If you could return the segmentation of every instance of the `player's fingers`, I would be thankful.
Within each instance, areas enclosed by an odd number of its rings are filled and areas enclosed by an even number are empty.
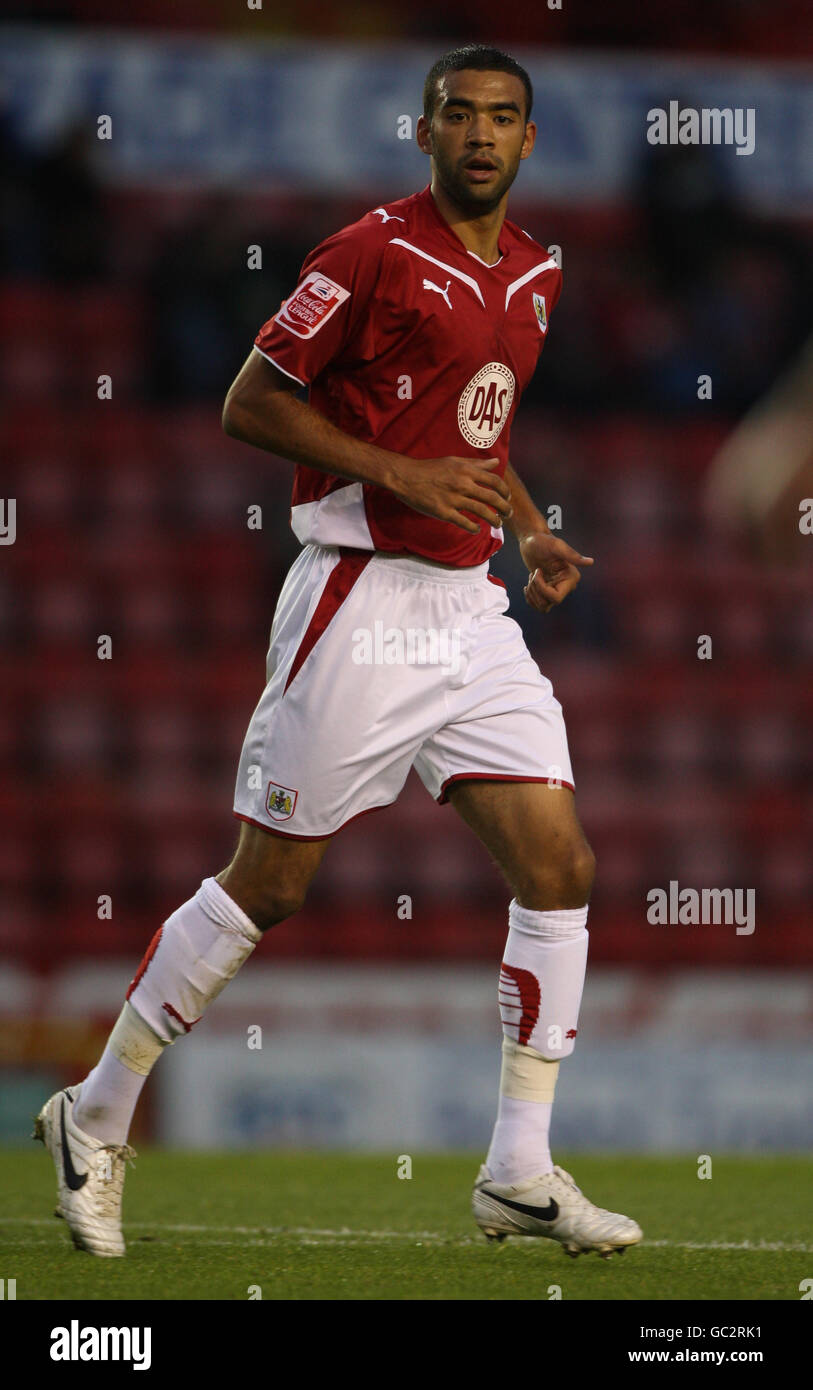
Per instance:
[[[549,578],[548,582],[559,592],[569,592],[581,582],[581,572],[576,566],[568,566],[553,577]]]
[[[473,479],[477,484],[497,493],[502,498],[509,502],[511,494],[510,488],[504,478],[484,470],[478,474],[474,473]]]
[[[475,461],[470,460],[466,461],[470,468],[473,481],[480,485],[499,492],[501,496],[507,499],[510,498],[510,488],[506,480],[491,470],[499,465],[499,460],[495,460]]]
[[[503,518],[490,503],[482,502],[473,497],[465,495],[457,501],[457,508],[471,513],[482,518],[488,525],[496,527],[501,526]]]
[[[447,521],[472,534],[478,534],[480,530],[479,526],[464,515],[459,510],[452,508],[444,515],[440,519]]]
[[[545,583],[538,569],[532,575],[528,586],[531,592],[537,597],[548,602],[550,604],[558,604],[564,596],[557,588]]]
[[[534,609],[543,613],[547,613],[553,607],[552,603],[538,596],[530,583],[525,586],[524,593],[527,603]]]
[[[509,501],[488,488],[472,484],[466,491],[466,496],[479,501],[494,509],[505,517],[509,517],[513,512]]]
[[[588,557],[582,555],[565,541],[560,538],[556,538],[555,551],[556,555],[566,560],[573,565],[581,565],[588,566],[594,563],[593,557]]]
[[[581,580],[580,571],[574,566],[568,566],[553,578],[546,582],[539,570],[535,571],[535,579],[540,591],[550,598],[552,602],[560,603],[566,596],[574,590]]]

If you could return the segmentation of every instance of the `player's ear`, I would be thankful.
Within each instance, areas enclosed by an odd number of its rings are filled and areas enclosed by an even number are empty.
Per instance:
[[[535,122],[526,122],[525,136],[521,152],[520,158],[523,159],[528,157],[534,148],[537,130]]]
[[[431,155],[432,149],[431,128],[430,124],[422,114],[418,120],[416,130],[416,142],[419,148],[426,154]]]

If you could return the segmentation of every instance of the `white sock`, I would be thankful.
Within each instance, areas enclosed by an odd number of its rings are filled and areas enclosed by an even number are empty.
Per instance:
[[[263,935],[213,878],[205,879],[195,896],[172,914],[154,936],[127,992],[127,1000],[158,1037],[169,1043],[190,1030],[252,952]]]
[[[509,933],[500,974],[499,999],[504,1038],[499,1110],[486,1163],[494,1179],[507,1184],[549,1172],[553,1168],[549,1144],[549,1129],[559,1060],[573,1052],[585,973],[588,942],[586,927],[587,907],[543,912],[522,908],[513,900],[509,910]]]
[[[549,1173],[553,1167],[549,1144],[549,1130],[553,1103],[515,1099],[500,1093],[498,1115],[486,1161],[491,1176],[499,1183],[512,1184],[525,1178]]]
[[[500,973],[499,1002],[504,1034],[521,1045],[531,1047],[548,1060],[558,1061],[573,1052],[585,974],[589,934],[585,926],[588,908],[536,911],[522,908],[512,899],[509,910],[509,932]]]
[[[118,1059],[109,1041],[100,1060],[83,1083],[81,1093],[74,1107],[73,1118],[81,1130],[106,1143],[122,1144],[126,1141],[135,1108],[147,1074],[134,1072]],[[159,1056],[163,1045],[156,1041]]]
[[[87,1133],[110,1143],[125,1143],[136,1104],[147,1075],[165,1047],[189,1031],[251,953],[262,934],[212,877],[204,881],[195,896],[172,914],[154,936],[128,990],[126,1002],[100,1060],[84,1082],[73,1113],[76,1124]]]

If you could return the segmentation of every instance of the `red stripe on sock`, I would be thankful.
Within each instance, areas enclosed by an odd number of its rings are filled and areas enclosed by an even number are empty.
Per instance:
[[[143,977],[152,959],[159,944],[163,930],[163,924],[155,933],[148,947],[133,979],[128,988],[126,994],[128,1000]]]
[[[521,1016],[518,1029],[518,1042],[522,1045],[528,1045],[529,1039],[538,1020],[541,1002],[541,994],[539,982],[532,972],[506,964],[503,960],[500,971],[516,985],[520,998]],[[509,993],[500,989],[501,1012],[503,1007],[515,1010],[517,1006],[516,1001],[511,999]]]
[[[192,1023],[187,1023],[176,1009],[169,1002],[164,1002],[162,1005],[163,1010],[181,1023],[186,1033],[190,1033],[191,1029],[200,1019],[193,1020]]]

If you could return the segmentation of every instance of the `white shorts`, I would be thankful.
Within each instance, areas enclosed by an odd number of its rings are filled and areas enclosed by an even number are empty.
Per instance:
[[[503,584],[488,576],[488,563],[455,571],[415,557],[308,544],[287,574],[274,616],[267,662],[267,684],[248,726],[238,769],[234,815],[267,831],[302,840],[326,838],[356,816],[395,802],[413,765],[430,794],[442,803],[450,786],[463,778],[539,782],[574,788],[561,705],[527,649],[519,626],[506,615],[509,600]]]

